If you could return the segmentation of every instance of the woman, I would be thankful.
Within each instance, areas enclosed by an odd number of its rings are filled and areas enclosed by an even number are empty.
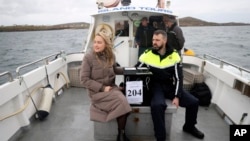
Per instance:
[[[130,141],[126,136],[124,131],[128,114],[132,110],[126,98],[118,87],[115,83],[115,74],[123,74],[123,68],[116,66],[115,56],[112,51],[113,45],[113,31],[111,34],[108,29],[102,28],[95,35],[93,45],[93,50],[86,54],[83,59],[81,71],[81,81],[84,86],[88,89],[91,100],[90,115],[90,119],[94,121],[107,122],[113,119],[117,119],[118,128],[118,132],[117,141]]]

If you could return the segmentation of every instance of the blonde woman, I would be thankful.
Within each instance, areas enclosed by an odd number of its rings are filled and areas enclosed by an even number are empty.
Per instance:
[[[123,68],[116,66],[115,56],[113,53],[113,33],[110,33],[110,29],[102,28],[96,31],[93,43],[93,50],[86,54],[83,59],[81,71],[81,81],[84,86],[88,89],[91,100],[90,115],[90,119],[94,121],[107,122],[113,119],[117,119],[118,129],[117,141],[129,141],[125,134],[125,128],[127,117],[131,110],[131,108],[126,98],[119,88],[115,83],[115,78],[116,74],[123,74]]]

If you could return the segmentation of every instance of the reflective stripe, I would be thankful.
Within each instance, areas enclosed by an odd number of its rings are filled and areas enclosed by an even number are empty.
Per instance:
[[[175,92],[175,96],[177,96],[179,87],[179,80],[180,82],[178,75],[179,77],[178,73],[177,64],[175,64],[175,75],[177,80],[176,81],[176,87]]]
[[[160,61],[160,56],[156,54],[154,54],[151,50],[147,52],[142,54],[139,59],[140,62],[151,66],[153,67],[162,69],[170,67],[175,65],[175,64],[179,63],[181,59],[180,58],[179,54],[176,52],[174,52],[165,58],[161,60]]]

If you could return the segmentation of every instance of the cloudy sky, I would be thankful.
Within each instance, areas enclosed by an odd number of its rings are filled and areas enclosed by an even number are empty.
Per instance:
[[[65,23],[76,22],[91,22],[90,14],[96,12],[97,8],[96,4],[96,0],[0,0],[0,25],[26,25],[24,24],[33,25],[49,25]],[[171,8],[179,14],[179,17],[184,17],[189,16],[201,19],[206,21],[223,23],[224,22],[239,22],[250,23],[250,9],[249,11],[250,0],[172,0]],[[132,0],[132,5],[137,5],[141,1],[147,5],[156,5],[156,0]]]

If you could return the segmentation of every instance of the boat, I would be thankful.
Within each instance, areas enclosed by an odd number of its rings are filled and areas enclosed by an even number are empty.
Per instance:
[[[156,1],[156,5],[144,6],[143,3],[139,6],[134,6],[133,1],[117,0],[97,0],[96,13],[92,15],[92,19],[84,47],[84,49],[71,53],[60,51],[23,65],[16,68],[16,77],[11,73],[7,71],[0,74],[0,77],[7,77],[6,81],[0,85],[0,132],[1,140],[5,141],[9,140],[28,141],[35,140],[39,141],[50,140],[80,140],[95,141],[93,122],[89,120],[89,109],[90,101],[86,89],[80,85],[80,66],[85,53],[91,49],[92,45],[92,39],[97,27],[103,23],[111,25],[115,29],[116,33],[114,44],[114,48],[117,61],[121,66],[132,67],[137,63],[137,55],[138,49],[135,45],[134,40],[134,34],[139,24],[142,17],[147,17],[158,26],[162,25],[162,15],[169,15],[177,17],[179,16],[171,10],[170,1],[166,1],[163,5],[162,1]],[[200,107],[198,117],[198,127],[205,132],[205,141],[212,140],[229,141],[229,125],[250,125],[250,76],[250,70],[238,66],[209,54],[204,54],[202,57],[185,55],[183,53],[184,87],[189,90],[196,83],[203,81],[209,88],[212,95],[211,103],[209,107]],[[184,110],[180,108],[173,115],[170,140],[175,141],[183,140],[194,141],[197,139],[181,131],[182,129]],[[117,76],[117,84],[123,81],[123,76]],[[125,31],[125,26],[127,34],[123,34]],[[42,64],[37,67],[38,63]]]

